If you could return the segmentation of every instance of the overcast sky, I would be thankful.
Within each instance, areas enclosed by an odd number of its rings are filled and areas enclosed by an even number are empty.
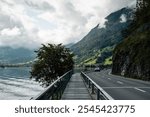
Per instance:
[[[0,46],[24,47],[30,48],[34,48],[38,46],[42,43],[57,43],[55,44],[61,43],[65,44],[78,41],[84,37],[89,31],[99,23],[103,27],[104,18],[111,13],[126,6],[129,6],[135,3],[135,0],[0,0]]]

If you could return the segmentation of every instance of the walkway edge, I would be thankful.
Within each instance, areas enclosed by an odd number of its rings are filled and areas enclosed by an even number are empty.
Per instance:
[[[94,98],[93,98],[89,89],[84,79],[81,74],[80,74],[85,86],[87,89],[92,100],[94,100]]]

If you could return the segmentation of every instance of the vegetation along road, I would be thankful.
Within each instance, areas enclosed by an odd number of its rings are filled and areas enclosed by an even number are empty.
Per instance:
[[[92,79],[101,87],[112,97],[116,100],[149,100],[150,98],[150,82],[144,81],[133,79],[131,79],[123,77],[110,74],[110,70],[103,70],[100,72],[87,72],[87,75]]]

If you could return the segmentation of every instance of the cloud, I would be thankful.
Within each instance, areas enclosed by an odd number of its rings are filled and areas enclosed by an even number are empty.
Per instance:
[[[39,0],[37,3],[37,0],[24,0],[24,3],[29,6],[29,7],[34,8],[38,10],[42,10],[55,11],[55,8],[48,2],[43,0]]]
[[[18,29],[20,28],[15,27],[12,29],[7,28],[2,30],[1,33],[2,36],[17,36],[21,34],[20,30]]]
[[[121,23],[125,23],[127,20],[125,13],[124,15],[123,13],[120,17],[120,21]]]
[[[39,47],[41,43],[61,43],[68,44],[66,43],[76,42],[83,38],[90,30],[98,24],[101,27],[105,27],[104,23],[105,21],[105,17],[111,13],[126,6],[133,6],[133,1],[129,0],[93,0],[95,1],[89,0],[58,0],[60,1],[52,0],[0,0],[0,46],[8,46],[17,47],[34,48]],[[123,17],[121,17],[123,22]]]

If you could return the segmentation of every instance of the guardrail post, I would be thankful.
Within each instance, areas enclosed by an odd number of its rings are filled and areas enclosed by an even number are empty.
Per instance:
[[[94,84],[92,82],[92,94],[94,94]]]
[[[88,83],[88,77],[87,79],[84,75],[86,82],[87,85]]]
[[[89,88],[91,88],[91,83],[89,79],[88,82]]]
[[[100,91],[101,90],[97,89],[97,100],[101,99],[100,98]]]

